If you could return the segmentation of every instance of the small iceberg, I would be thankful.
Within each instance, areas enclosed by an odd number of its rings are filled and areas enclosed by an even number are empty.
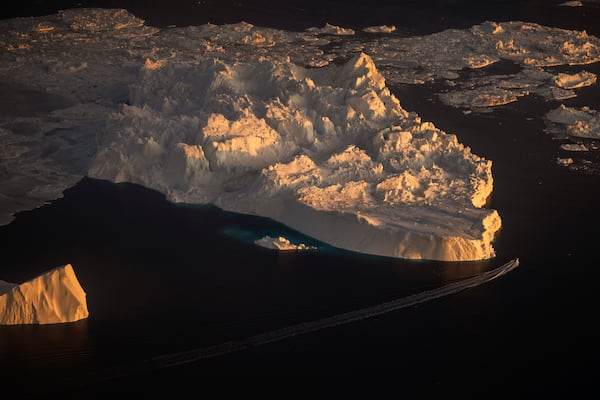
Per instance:
[[[284,237],[280,236],[276,238],[267,235],[253,242],[258,245],[266,248],[273,249],[281,251],[302,250],[316,249],[316,247],[306,245],[302,243],[298,244],[291,243],[290,240]]]
[[[66,264],[46,272],[41,275],[21,284],[14,284],[0,280],[0,325],[43,324],[49,324],[73,322],[87,318],[89,314],[86,301],[86,295],[77,278],[71,264]]]

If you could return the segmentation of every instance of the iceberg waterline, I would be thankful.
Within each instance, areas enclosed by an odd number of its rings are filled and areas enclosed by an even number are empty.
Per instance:
[[[486,23],[466,31],[452,30],[428,37],[406,38],[364,35],[331,25],[298,33],[256,27],[246,23],[167,29],[152,28],[125,10],[72,9],[48,17],[1,20],[0,51],[5,62],[0,67],[0,75],[37,94],[50,105],[44,114],[20,109],[15,115],[0,115],[1,154],[7,175],[0,200],[6,224],[13,212],[34,207],[52,199],[83,176],[138,183],[159,190],[176,202],[213,203],[227,210],[270,217],[332,245],[359,252],[412,259],[475,260],[494,257],[492,241],[502,222],[497,212],[483,207],[493,188],[491,161],[478,157],[451,135],[405,110],[386,86],[386,81],[427,80],[453,76],[461,67],[481,68],[503,57],[533,68],[564,63],[588,63],[599,59],[598,40],[581,33],[557,30],[524,23]],[[573,78],[545,76],[543,83],[572,87]],[[434,46],[444,34],[456,48],[444,53]],[[536,36],[552,34],[557,38],[544,43],[545,52],[537,51]],[[357,40],[344,40],[342,46],[327,46],[336,35]],[[594,78],[587,74],[580,82],[592,82]]]

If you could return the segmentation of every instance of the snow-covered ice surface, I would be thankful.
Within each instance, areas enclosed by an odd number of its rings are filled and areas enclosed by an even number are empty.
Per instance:
[[[454,82],[454,89],[439,95],[449,105],[483,111],[533,93],[552,100],[573,97],[577,88],[596,83],[592,73],[558,74],[545,70],[553,66],[587,64],[600,60],[600,40],[584,32],[570,31],[521,22],[487,22],[465,30],[452,29],[425,36],[402,38],[389,26],[373,26],[362,32],[329,24],[298,33],[258,27],[245,23],[160,29],[144,25],[144,21],[124,10],[70,9],[51,16],[0,20],[0,82],[16,87],[8,101],[17,112],[0,114],[0,152],[3,184],[0,199],[3,223],[9,223],[14,212],[30,209],[61,196],[62,191],[86,175],[118,182],[133,182],[161,191],[173,202],[212,203],[226,210],[270,217],[330,245],[365,253],[411,259],[476,260],[494,257],[492,242],[502,223],[497,212],[484,207],[493,189],[492,162],[475,155],[454,136],[404,110],[387,85],[446,80]],[[488,76],[477,73],[466,79],[459,79],[465,70],[478,72],[503,59],[521,66],[520,73]],[[28,108],[31,99],[37,99],[44,107]]]
[[[88,317],[89,313],[87,308],[86,295],[77,278],[71,263],[66,265],[54,268],[24,283],[16,284],[0,281],[0,325],[45,324],[49,324],[75,322]]]

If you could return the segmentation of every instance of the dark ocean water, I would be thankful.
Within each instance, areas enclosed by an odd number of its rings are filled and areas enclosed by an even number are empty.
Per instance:
[[[19,214],[11,224],[0,228],[0,279],[19,283],[57,265],[71,262],[87,294],[90,318],[71,325],[0,327],[0,382],[7,391],[41,397],[101,398],[126,391],[139,397],[157,394],[176,398],[185,396],[220,398],[241,395],[281,398],[346,398],[352,395],[369,398],[409,394],[411,398],[437,394],[477,392],[487,397],[500,393],[573,398],[596,385],[599,331],[595,323],[597,308],[600,176],[570,171],[555,162],[560,153],[556,140],[543,132],[544,122],[538,117],[557,105],[530,98],[499,108],[490,114],[468,115],[440,103],[433,94],[435,87],[410,85],[392,88],[404,106],[470,146],[474,153],[493,160],[494,190],[489,206],[498,210],[504,223],[495,244],[496,260],[458,263],[412,262],[350,253],[318,244],[320,251],[278,253],[252,245],[247,238],[281,234],[311,240],[272,221],[224,212],[212,206],[180,206],[169,203],[158,193],[132,184],[118,184],[85,178],[61,198],[44,207]],[[394,24],[408,34],[432,32],[448,27],[466,27],[485,20],[527,20],[600,34],[598,5],[582,8],[552,7],[539,1],[476,2],[440,0],[431,2],[377,2],[377,9],[364,3],[292,2],[277,6],[267,2],[173,2],[170,8],[155,2],[123,1],[118,4],[157,26],[247,21],[260,25],[300,29],[328,22],[344,26]],[[503,278],[460,293],[385,315],[182,366],[155,370],[145,370],[143,361],[158,355],[199,348],[395,299],[477,274],[518,256],[522,266]],[[48,14],[77,2],[17,2],[16,15]],[[597,83],[564,104],[600,108]],[[118,2],[81,1],[82,6],[113,5]],[[589,70],[599,73],[597,66],[585,66]]]

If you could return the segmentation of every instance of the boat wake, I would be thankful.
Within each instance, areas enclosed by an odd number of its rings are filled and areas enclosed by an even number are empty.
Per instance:
[[[331,316],[270,331],[240,340],[230,341],[216,345],[158,356],[141,363],[114,368],[104,372],[101,376],[95,375],[94,382],[103,381],[126,376],[136,372],[148,371],[188,364],[202,360],[243,350],[296,336],[369,318],[453,294],[486,283],[504,275],[518,267],[520,261],[516,258],[494,269],[473,277],[465,279],[430,290],[373,306]]]

